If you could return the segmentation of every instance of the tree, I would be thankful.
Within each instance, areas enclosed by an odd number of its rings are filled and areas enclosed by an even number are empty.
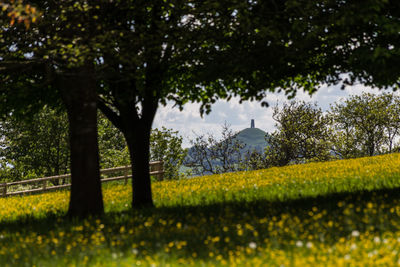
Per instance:
[[[249,171],[263,169],[270,167],[271,167],[267,159],[266,154],[257,150],[248,150],[243,156],[240,162],[240,170],[244,170]]]
[[[6,120],[3,120],[0,124],[0,134],[2,137],[0,144],[0,157],[2,158],[1,179],[14,181],[22,179],[43,177],[70,173],[70,154],[68,132],[68,122],[65,110],[57,110],[46,106],[31,118],[23,120],[10,115]],[[98,122],[100,163],[103,169],[125,165],[129,164],[129,157],[123,135],[100,113]]]
[[[242,159],[242,151],[245,146],[241,141],[235,138],[236,134],[232,131],[227,123],[222,126],[221,135],[222,135],[221,139],[216,139],[212,134],[204,135],[197,135],[195,139],[190,141],[192,146],[189,150],[185,165],[191,168],[194,173],[199,175],[212,174],[216,174],[236,171],[240,170],[240,163]]]
[[[277,130],[266,137],[268,145],[266,149],[266,153],[268,164],[274,166],[283,166],[292,163],[299,163],[307,161],[324,161],[330,159],[330,152],[328,120],[324,115],[321,109],[315,105],[301,101],[293,101],[287,104],[285,103],[281,109],[277,106],[274,107],[273,117],[276,122],[276,126]]]
[[[24,25],[17,24],[9,25],[5,14],[1,19],[0,58],[2,115],[21,114],[36,110],[45,104],[58,105],[61,99],[68,113],[70,146],[71,150],[71,172],[72,182],[68,214],[72,216],[85,217],[89,215],[95,215],[102,214],[104,210],[101,191],[97,135],[97,82],[94,75],[94,64],[97,39],[101,34],[96,24],[97,10],[86,2],[72,1],[32,1],[42,13],[37,22],[32,24],[28,31]]]
[[[0,144],[0,156],[3,160],[5,165],[12,166],[7,173],[3,173],[8,176],[1,178],[6,179],[17,180],[29,177],[39,177],[52,176],[69,173],[68,125],[65,112],[53,110],[45,106],[38,114],[28,121],[24,120],[19,120],[14,117],[10,117],[6,120],[0,123],[0,134],[2,137]]]
[[[163,126],[161,130],[157,129],[152,129],[150,137],[150,160],[155,161],[164,161],[164,179],[177,179],[181,176],[179,172],[183,162],[187,154],[187,150],[182,148],[182,144],[183,138],[178,135],[178,131],[174,131],[171,129],[167,129]]]
[[[364,156],[372,156],[378,154],[382,154],[385,150],[391,152],[394,146],[395,140],[399,132],[399,120],[400,98],[391,94],[383,94],[378,96],[368,93],[363,93],[361,96],[354,95],[342,102],[336,103],[332,106],[329,115],[332,120],[332,126],[335,133],[333,136],[333,150],[340,158],[346,158]]]
[[[293,95],[300,86],[312,92],[319,81],[334,82],[338,75],[337,71],[330,61],[324,58],[335,46],[327,47],[322,36],[326,34],[323,28],[312,24],[308,19],[315,15],[321,18],[328,14],[317,14],[323,9],[312,4],[300,7],[297,1],[282,1],[271,3],[267,1],[176,1],[167,2],[149,1],[132,3],[128,1],[115,1],[111,3],[103,17],[107,25],[116,25],[114,32],[109,32],[104,38],[112,41],[100,52],[103,56],[98,68],[102,83],[98,101],[100,109],[125,136],[130,154],[133,173],[133,207],[152,205],[152,201],[148,162],[149,156],[150,129],[158,106],[172,100],[179,108],[189,101],[202,102],[201,112],[209,111],[212,103],[219,99],[229,99],[237,94],[243,100],[262,100],[269,91],[283,90],[289,95]]]
[[[386,146],[385,148],[385,152],[392,153],[397,145],[398,147],[398,142],[397,138],[399,137],[400,131],[400,97],[392,94],[385,94],[381,96],[382,100],[387,102],[388,106],[386,108],[386,112],[389,119],[384,123],[385,137],[384,141]]]

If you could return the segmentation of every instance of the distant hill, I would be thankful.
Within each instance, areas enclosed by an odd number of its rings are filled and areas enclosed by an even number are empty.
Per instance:
[[[236,133],[235,139],[239,140],[241,142],[246,145],[242,152],[249,151],[256,149],[260,152],[263,152],[265,147],[268,145],[265,139],[265,137],[268,133],[258,128],[246,128]],[[190,155],[193,149],[192,146],[189,150],[188,154]]]
[[[268,134],[262,130],[258,128],[247,128],[237,132],[235,138],[244,144],[245,144],[245,147],[241,150],[243,157],[247,151],[252,151],[256,150],[261,153],[263,153],[266,146],[268,145],[266,141],[265,140],[265,136]],[[186,162],[190,161],[192,154],[193,156],[194,150],[192,146],[191,148],[189,148],[187,157],[185,161]],[[221,164],[217,161],[213,160],[212,164],[218,165]]]
[[[264,151],[264,149],[267,145],[267,143],[264,137],[268,134],[266,132],[258,128],[247,128],[237,133],[236,138],[238,140],[246,144],[244,151],[252,150],[256,149],[260,152]]]

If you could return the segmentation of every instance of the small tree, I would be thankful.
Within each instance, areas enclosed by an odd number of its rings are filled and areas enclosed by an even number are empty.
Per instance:
[[[251,171],[252,170],[257,170],[267,168],[269,167],[267,160],[266,154],[264,153],[259,152],[259,151],[255,149],[251,151],[250,150],[246,152],[241,160],[240,165],[241,170]]]
[[[174,130],[163,127],[161,130],[157,129],[152,129],[150,137],[150,160],[155,161],[164,161],[164,179],[178,179],[180,176],[179,172],[183,162],[187,154],[187,149],[182,149],[182,145],[183,137],[178,135],[178,131],[172,131]]]
[[[394,151],[396,146],[398,146],[398,142],[396,142],[396,138],[399,136],[400,132],[400,98],[399,96],[395,96],[392,94],[383,96],[383,97],[388,99],[385,101],[390,103],[387,107],[386,111],[388,118],[388,119],[384,125],[385,133],[386,136],[384,141],[386,146],[385,150],[390,153]]]
[[[266,137],[268,145],[266,149],[267,164],[271,166],[282,166],[291,163],[300,163],[308,161],[322,161],[330,159],[329,146],[329,137],[328,120],[324,115],[321,109],[314,104],[307,103],[303,101],[293,101],[284,105],[280,110],[278,106],[274,107],[273,117],[276,122],[277,130]]]
[[[246,145],[236,138],[236,134],[231,130],[229,125],[226,122],[222,127],[221,133],[222,137],[220,140],[216,139],[213,135],[209,133],[206,135],[196,135],[195,139],[190,141],[192,148],[189,149],[188,158],[186,161],[185,165],[191,167],[194,173],[203,175],[208,174],[214,174],[237,171],[240,170],[240,164],[242,157],[242,151]]]
[[[400,98],[391,94],[383,94],[378,96],[370,93],[364,93],[361,95],[354,95],[342,102],[335,103],[331,108],[329,115],[332,121],[332,128],[334,133],[332,137],[333,150],[338,157],[343,158],[347,158],[365,156],[371,156],[392,151],[400,128],[400,120],[399,116],[400,108]]]
[[[69,172],[69,156],[70,154],[68,144],[68,125],[65,111],[57,111],[48,107],[44,107],[40,112],[32,116],[31,120],[19,120],[14,116],[9,116],[0,123],[0,134],[2,137],[0,144],[0,156],[4,161],[1,179],[14,180],[19,180],[31,177],[50,176],[64,174]]]

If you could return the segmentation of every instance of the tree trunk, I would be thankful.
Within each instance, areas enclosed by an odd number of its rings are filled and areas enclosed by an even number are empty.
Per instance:
[[[101,99],[98,100],[99,108],[103,113],[113,124],[117,128],[123,133],[129,150],[132,170],[132,189],[133,193],[132,200],[132,207],[135,208],[149,207],[153,206],[149,163],[150,157],[150,136],[152,123],[154,119],[157,108],[157,104],[156,100],[152,105],[145,106],[143,113],[141,117],[138,116],[137,111],[134,104],[128,102],[125,108],[119,110],[120,114],[116,113],[106,105],[104,103]],[[134,107],[132,108],[128,107],[130,103]]]
[[[69,136],[71,167],[71,190],[68,214],[71,217],[78,217],[82,218],[91,215],[99,215],[104,213],[99,168],[99,156],[97,130],[97,105],[96,84],[89,66],[73,69],[72,75],[65,76],[61,77],[59,85],[62,93],[62,97],[67,109],[69,124]]]
[[[375,141],[373,136],[370,136],[368,139],[368,152],[369,156],[373,156],[375,152]]]
[[[133,193],[132,200],[132,207],[135,208],[149,207],[153,206],[153,202],[152,197],[150,172],[149,163],[149,158],[150,137],[151,127],[148,127],[140,125],[140,126],[133,128],[129,127],[129,131],[125,128],[124,134],[127,142],[130,155],[131,164],[132,168],[132,189]]]

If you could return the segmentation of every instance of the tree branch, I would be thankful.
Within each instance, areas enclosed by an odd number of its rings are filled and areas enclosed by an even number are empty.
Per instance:
[[[35,59],[35,60],[14,61],[0,61],[0,71],[7,71],[22,71],[26,69],[31,69],[31,68],[39,66],[44,63],[44,61]]]
[[[122,118],[108,106],[107,105],[105,101],[100,97],[98,97],[98,107],[105,116],[119,129],[124,126],[123,125],[121,119]]]

